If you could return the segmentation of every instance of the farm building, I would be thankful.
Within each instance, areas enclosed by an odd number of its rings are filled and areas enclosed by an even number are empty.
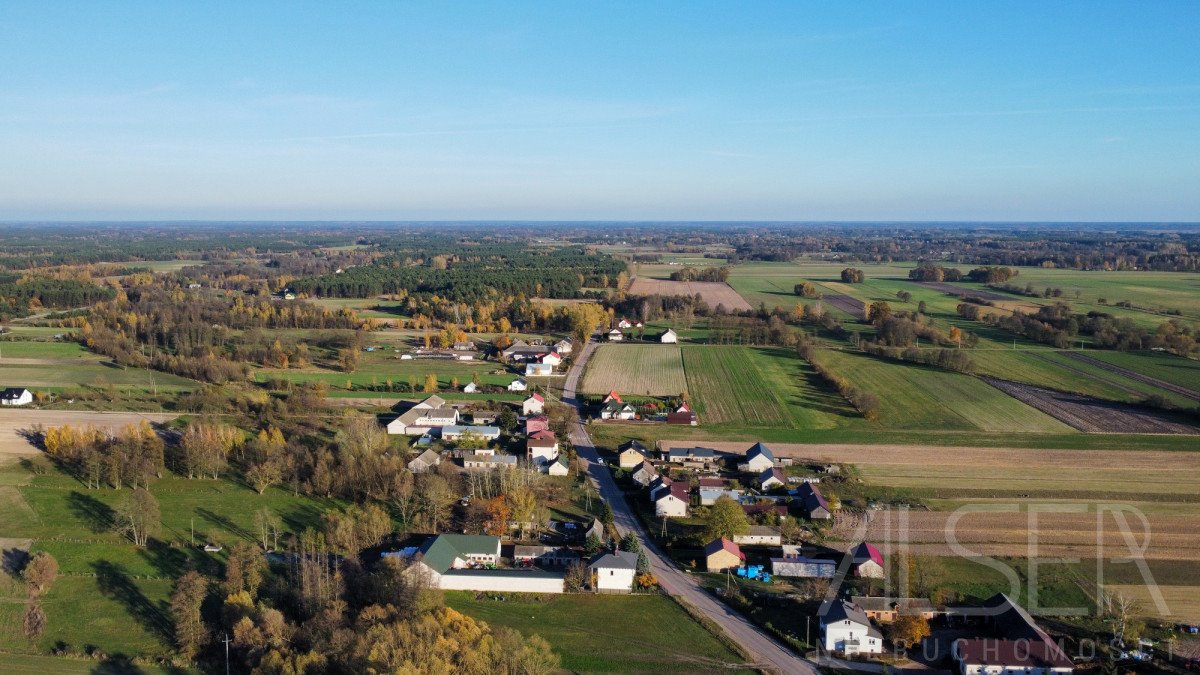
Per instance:
[[[827,520],[832,518],[832,509],[816,485],[811,483],[804,483],[797,489],[797,500],[810,520]]]
[[[700,506],[709,506],[713,504],[722,496],[727,497],[735,501],[739,501],[743,494],[740,490],[731,489],[722,487],[707,487],[701,486],[698,490]]]
[[[952,648],[953,657],[960,663],[960,672],[966,675],[986,675],[990,673],[1030,673],[1038,675],[1073,672],[1073,662],[1044,630],[1034,620],[1025,609],[1001,593],[985,601],[986,619],[993,632],[1004,636],[956,640]]]
[[[563,593],[565,575],[561,572],[555,572],[533,569],[522,570],[516,569],[460,569],[451,570],[440,576],[437,587],[446,590],[492,591],[498,592],[545,593],[553,594]]]
[[[471,341],[462,341],[458,342],[455,342],[451,348],[455,351],[475,351],[476,347],[475,343]]]
[[[458,411],[439,396],[433,395],[416,404],[387,425],[387,433],[393,435],[399,435],[420,436],[432,430],[457,424],[458,420]]]
[[[555,351],[562,355],[567,355],[571,354],[573,350],[573,346],[570,340],[566,339],[563,339],[553,345]]]
[[[786,556],[771,559],[772,575],[782,577],[811,578],[834,578],[839,564],[836,560],[798,556]]]
[[[660,335],[659,339],[660,343],[667,344],[674,344],[678,343],[678,334],[672,329],[668,328],[665,332]]]
[[[707,572],[718,572],[739,567],[745,562],[746,557],[741,551],[737,544],[725,538],[721,537],[712,541],[705,546],[704,552]]]
[[[648,461],[642,461],[635,469],[631,475],[633,481],[644,487],[648,487],[655,478],[658,477],[658,472],[654,465]]]
[[[551,352],[541,357],[540,362],[541,364],[550,365],[552,368],[561,365],[563,359],[557,352]]]
[[[526,381],[520,378],[515,379],[506,386],[506,389],[511,392],[520,391],[525,391],[528,389],[528,385]]]
[[[440,463],[441,459],[441,455],[436,451],[432,449],[427,449],[417,457],[410,461],[407,466],[412,473],[422,473],[437,467]]]
[[[31,391],[25,388],[5,388],[0,394],[0,405],[7,406],[20,406],[30,404],[33,400],[33,395]]]
[[[566,455],[558,455],[555,460],[544,465],[544,469],[547,474],[553,476],[565,476],[569,474],[569,463]]]
[[[672,447],[667,450],[664,459],[669,462],[682,464],[684,467],[710,469],[717,463],[717,455],[715,449],[700,447]]]
[[[927,620],[932,619],[936,616],[937,610],[927,599],[921,598],[876,597],[860,596],[853,596],[851,601],[863,610],[870,619],[881,622],[888,623],[901,616],[919,616]]]
[[[565,567],[580,560],[580,555],[571,549],[563,547],[516,545],[513,550],[513,564],[535,565],[541,567]]]
[[[786,487],[786,477],[780,469],[776,468],[771,468],[761,473],[758,478],[758,483],[761,490],[766,491],[778,488]]]
[[[590,563],[588,568],[592,581],[593,590],[600,593],[627,593],[632,591],[634,580],[636,574],[638,554],[632,552],[620,551],[614,551],[601,554]]]
[[[487,441],[496,441],[500,436],[501,431],[498,427],[492,426],[456,425],[449,425],[441,428],[441,437],[446,440],[454,441],[458,440],[465,434],[474,434],[481,437]]]
[[[883,636],[872,624],[862,609],[844,600],[826,601],[818,612],[823,646],[826,651],[843,653],[847,655],[862,654],[877,654],[883,652]]]
[[[866,578],[883,578],[885,573],[883,555],[874,545],[864,542],[852,549],[848,554],[851,558],[851,566],[855,576]]]
[[[667,424],[694,426],[698,426],[698,416],[689,409],[688,410],[668,412],[666,419]]]
[[[544,412],[545,404],[545,398],[536,392],[522,402],[522,407],[523,415],[531,415],[540,414]]]
[[[494,565],[499,561],[501,546],[499,536],[443,534],[430,537],[417,549],[413,558],[413,568],[422,567],[437,574],[442,574],[451,569],[463,569],[478,565]]]
[[[524,361],[535,360],[550,352],[550,349],[541,345],[531,345],[521,340],[518,340],[508,347],[501,351],[501,355],[505,360],[512,361]]]
[[[775,457],[770,449],[760,442],[752,446],[746,453],[744,462],[738,464],[738,470],[747,473],[760,474],[774,467],[776,462]]]
[[[632,468],[637,466],[648,458],[649,452],[642,443],[636,440],[631,440],[618,447],[618,465],[622,468]]]
[[[660,491],[654,502],[656,517],[686,517],[688,512],[689,492],[689,486],[683,483],[675,483],[670,485],[666,491]]]
[[[742,545],[771,545],[778,546],[782,544],[782,538],[779,530],[768,526],[751,525],[747,532],[743,534],[735,535],[733,539],[735,543]]]
[[[525,435],[530,436],[539,432],[549,430],[549,418],[545,415],[535,415],[526,418],[524,427]]]
[[[483,425],[494,426],[494,425],[499,415],[495,411],[487,410],[476,410],[471,412],[471,418],[473,423],[477,425]]]
[[[479,387],[475,382],[471,382],[463,387],[463,393],[475,393],[479,392]]]
[[[489,470],[494,468],[509,467],[515,467],[518,463],[517,457],[512,455],[497,455],[491,454],[478,453],[463,457],[463,468],[470,471],[485,470]]]
[[[554,369],[553,365],[546,363],[529,363],[526,364],[524,373],[526,377],[532,377],[549,376],[554,373]]]

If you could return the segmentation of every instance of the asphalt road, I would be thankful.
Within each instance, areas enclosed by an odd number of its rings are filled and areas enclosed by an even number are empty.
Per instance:
[[[583,422],[583,410],[576,394],[576,389],[587,361],[596,347],[595,342],[588,342],[580,353],[566,379],[563,394],[563,401],[580,411],[580,421],[570,433],[570,439],[578,454],[588,462],[589,473],[601,497],[609,503],[614,515],[614,524],[621,535],[634,531],[639,537],[650,561],[653,573],[666,593],[681,599],[714,622],[752,658],[754,666],[767,671],[779,673],[819,673],[816,667],[762,632],[748,620],[716,599],[699,585],[696,579],[678,569],[657,547],[644,531],[606,465],[602,462]]]

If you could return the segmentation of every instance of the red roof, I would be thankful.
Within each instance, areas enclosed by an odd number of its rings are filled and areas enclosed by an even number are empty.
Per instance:
[[[711,555],[721,550],[727,551],[733,554],[742,560],[746,560],[746,557],[737,544],[723,537],[712,541],[706,545],[705,550],[706,557]]]
[[[556,435],[553,431],[545,430],[541,430],[536,432],[535,432],[529,436],[531,439],[544,440],[556,440]]]
[[[703,477],[699,479],[699,487],[720,488],[727,486],[729,484],[726,479],[713,477]]]
[[[538,393],[533,393],[531,396],[533,399],[544,403],[544,397]]]
[[[686,412],[692,412],[691,408],[687,402],[683,402],[677,407],[675,412],[679,413]]]
[[[854,564],[861,564],[867,562],[868,560],[873,561],[881,566],[884,566],[884,558],[880,551],[874,546],[868,543],[864,542],[857,547],[853,548]]]
[[[619,393],[612,389],[602,402],[607,403],[611,401],[616,401],[620,403],[624,403]]]
[[[679,482],[670,484],[669,489],[671,494],[685,502],[689,501],[690,487],[687,483]]]

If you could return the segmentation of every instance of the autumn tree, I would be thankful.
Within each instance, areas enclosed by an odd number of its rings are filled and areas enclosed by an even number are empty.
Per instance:
[[[931,630],[928,620],[918,615],[902,615],[894,620],[889,627],[889,636],[892,642],[909,647],[917,645],[925,638],[931,636]]]
[[[57,578],[58,566],[56,559],[49,552],[42,551],[34,555],[29,561],[22,572],[22,577],[28,586],[30,596],[38,596],[44,594]]]
[[[137,488],[119,503],[116,509],[114,523],[119,532],[127,536],[138,546],[145,546],[149,538],[157,533],[161,527],[161,517],[158,502],[149,491],[144,488]]]
[[[192,659],[207,639],[207,630],[200,612],[207,592],[207,580],[195,571],[189,571],[179,578],[170,599],[170,614],[174,627],[176,644],[184,658]]]
[[[508,532],[512,511],[508,501],[504,495],[498,495],[485,502],[484,506],[487,516],[484,530],[486,534],[497,536],[506,536]]]
[[[426,375],[423,388],[424,393],[436,393],[438,390],[438,379],[436,374],[431,373]]]
[[[255,513],[255,526],[259,541],[264,551],[270,551],[278,548],[279,535],[282,529],[282,521],[278,515],[268,507],[264,506]]]
[[[885,301],[875,301],[869,306],[867,314],[867,321],[877,325],[881,323],[891,316],[892,310],[890,304]]]
[[[29,640],[34,640],[40,637],[44,632],[47,621],[44,611],[36,598],[30,597],[27,602],[22,617],[22,632]]]
[[[258,550],[254,545],[247,542],[240,542],[231,547],[226,564],[225,579],[221,588],[222,594],[231,595],[242,592],[247,592],[253,599],[261,585],[267,570],[266,560],[262,551]]]
[[[189,477],[206,476],[216,479],[226,467],[229,455],[241,439],[241,432],[234,427],[221,423],[193,421],[186,428],[180,440],[180,445],[184,467]]]
[[[710,540],[720,538],[732,539],[734,536],[746,533],[750,526],[749,520],[745,512],[739,504],[727,496],[722,495],[710,508],[705,518],[705,537]]]

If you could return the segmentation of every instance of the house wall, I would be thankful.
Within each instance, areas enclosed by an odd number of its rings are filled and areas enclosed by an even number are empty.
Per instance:
[[[868,578],[884,578],[884,568],[872,560],[861,563],[855,567],[855,572],[859,577]]]
[[[726,569],[739,567],[741,563],[740,559],[729,551],[722,549],[708,556],[706,562],[707,571],[722,571]]]
[[[868,627],[849,620],[845,620],[823,626],[824,632],[824,646],[826,650],[847,653],[882,653],[882,639],[868,636]],[[847,645],[847,641],[853,641],[857,640],[859,644],[855,646]]]
[[[635,570],[625,569],[608,569],[602,568],[596,570],[594,589],[599,592],[631,592],[634,580]]]
[[[678,517],[683,517],[687,515],[687,506],[683,501],[673,497],[667,497],[659,500],[655,502],[655,512],[657,516]]]
[[[781,535],[777,534],[762,535],[748,534],[742,535],[735,535],[733,541],[738,544],[755,545],[781,545]]]
[[[538,593],[564,593],[564,580],[561,576],[548,577],[541,575],[487,575],[481,574],[463,575],[448,573],[440,576],[440,588],[446,590],[465,590]]]

